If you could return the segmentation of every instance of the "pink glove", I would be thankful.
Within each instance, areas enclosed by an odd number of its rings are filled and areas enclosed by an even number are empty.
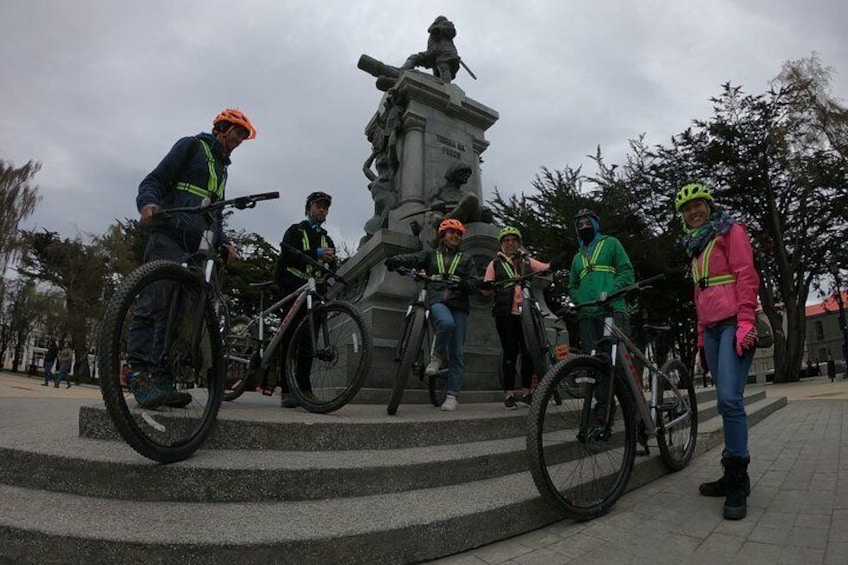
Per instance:
[[[743,356],[744,352],[751,349],[756,345],[758,338],[755,327],[752,322],[739,322],[737,327],[736,336],[736,351],[739,356]]]

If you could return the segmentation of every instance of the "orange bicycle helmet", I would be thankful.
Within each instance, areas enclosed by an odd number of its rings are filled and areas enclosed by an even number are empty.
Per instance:
[[[442,221],[439,226],[438,232],[440,235],[445,231],[453,229],[458,231],[462,234],[466,234],[466,229],[464,225],[459,221],[455,219],[450,218]]]
[[[213,121],[213,126],[218,124],[220,122],[226,122],[244,127],[249,133],[249,137],[246,139],[254,139],[256,136],[256,130],[244,113],[236,109],[231,109],[227,108],[218,114]]]

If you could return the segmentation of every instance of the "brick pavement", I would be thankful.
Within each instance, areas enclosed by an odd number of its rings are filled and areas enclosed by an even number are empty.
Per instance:
[[[845,379],[830,383],[825,377],[784,385],[766,385],[768,395],[779,394],[789,397],[789,405],[770,416],[750,431],[752,491],[747,519],[733,522],[721,519],[723,499],[701,497],[696,485],[719,476],[721,447],[708,451],[680,473],[667,475],[622,497],[608,515],[583,524],[566,520],[520,536],[435,561],[438,565],[546,564],[612,565],[623,564],[691,564],[802,565],[811,564],[844,565],[848,560],[848,383]]]

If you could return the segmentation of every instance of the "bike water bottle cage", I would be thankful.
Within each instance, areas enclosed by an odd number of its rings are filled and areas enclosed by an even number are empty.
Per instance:
[[[709,276],[709,264],[711,253],[715,244],[715,238],[706,246],[703,256],[702,266],[699,272],[698,263],[698,257],[694,258],[691,265],[693,279],[701,290],[705,289],[712,286],[717,286],[736,283],[736,278],[733,274],[723,273]]]
[[[224,191],[226,179],[219,184],[217,173],[215,167],[215,161],[208,144],[203,139],[198,139],[206,155],[209,174],[209,178],[206,189],[186,182],[178,182],[175,187],[178,190],[191,193],[196,196],[203,198],[209,197],[214,202],[224,197]]]

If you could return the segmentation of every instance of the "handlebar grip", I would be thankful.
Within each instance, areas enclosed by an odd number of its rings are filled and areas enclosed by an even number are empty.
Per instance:
[[[260,201],[267,200],[276,199],[280,197],[279,191],[271,191],[273,192],[260,193],[248,196],[249,199],[256,201]]]

